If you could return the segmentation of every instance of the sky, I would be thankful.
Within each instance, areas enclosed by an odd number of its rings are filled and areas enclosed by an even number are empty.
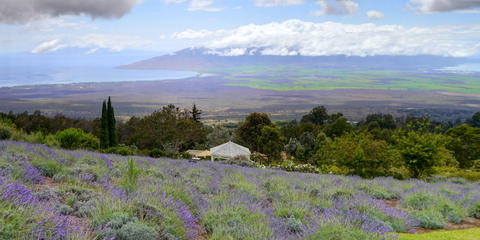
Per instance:
[[[313,56],[342,54],[357,56],[388,55],[432,55],[458,57],[480,56],[480,0],[0,0],[0,54],[14,54],[18,53],[47,54],[71,48],[81,48],[86,55],[102,51],[119,52],[129,50],[169,53],[190,47],[206,47],[209,53],[229,56],[258,53],[266,55],[298,55]]]

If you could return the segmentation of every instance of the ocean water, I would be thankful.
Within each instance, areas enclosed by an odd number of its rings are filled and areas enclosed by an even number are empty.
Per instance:
[[[193,77],[198,74],[194,72],[162,70],[140,70],[118,69],[113,66],[33,66],[0,66],[0,87],[6,87],[30,85],[57,84],[79,83],[92,82],[115,82],[138,81],[166,80],[173,79],[179,79]]]
[[[456,66],[446,67],[439,70],[445,71],[452,72],[480,72],[480,63],[467,63],[465,64],[461,64]]]

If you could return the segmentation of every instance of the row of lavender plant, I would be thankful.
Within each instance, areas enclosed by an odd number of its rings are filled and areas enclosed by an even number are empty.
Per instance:
[[[480,218],[480,184],[469,182],[463,179],[438,179],[428,182],[417,180],[400,181],[390,178],[362,179],[358,177],[285,172],[279,170],[250,168],[218,163],[136,157],[129,163],[127,157],[84,151],[69,151],[13,141],[0,142],[0,215],[4,216],[1,223],[0,238],[35,239],[250,239],[363,239],[397,239],[397,233],[414,231],[415,227],[434,228],[443,228],[448,222],[459,223],[469,217]]]

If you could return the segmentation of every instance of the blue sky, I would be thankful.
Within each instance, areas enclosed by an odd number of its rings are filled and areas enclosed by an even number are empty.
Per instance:
[[[85,54],[90,54],[104,48],[110,51],[137,50],[171,52],[187,47],[206,47],[217,50],[211,52],[227,55],[248,54],[252,47],[265,54],[288,55],[298,54],[307,55],[329,55],[336,54],[359,55],[374,55],[381,54],[406,55],[427,54],[464,57],[480,54],[480,0],[269,0],[65,0],[50,0],[43,4],[43,0],[1,0],[0,11],[0,53],[31,52],[37,54],[43,54],[71,47],[85,48]]]

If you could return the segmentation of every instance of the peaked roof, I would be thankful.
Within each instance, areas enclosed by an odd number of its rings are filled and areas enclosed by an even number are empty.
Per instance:
[[[249,149],[247,148],[229,141],[229,142],[223,144],[216,147],[210,149],[211,156],[212,155],[224,157],[233,157],[241,155],[250,155],[251,153]]]

